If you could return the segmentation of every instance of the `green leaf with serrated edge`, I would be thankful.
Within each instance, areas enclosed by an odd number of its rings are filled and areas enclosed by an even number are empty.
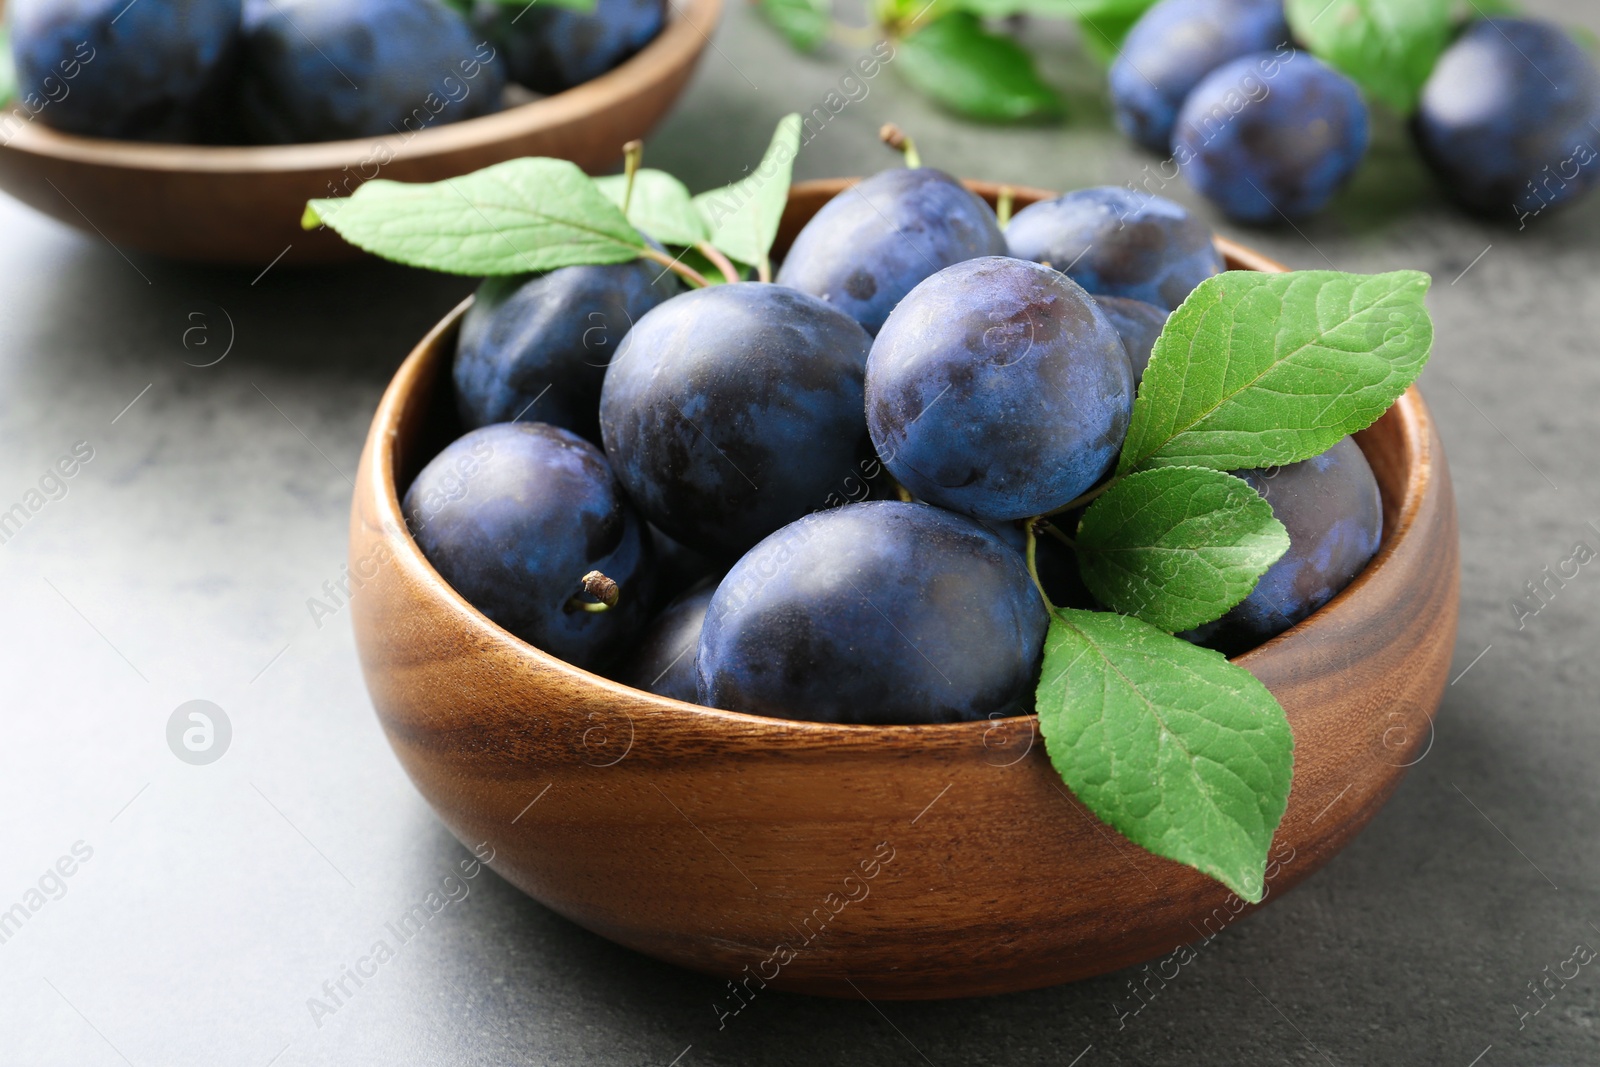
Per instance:
[[[827,40],[832,26],[831,4],[826,0],[759,0],[759,9],[769,22],[798,50],[810,52]]]
[[[1137,473],[1116,483],[1093,502],[1083,516],[1076,538],[1077,554],[1084,583],[1100,602],[1118,612],[1134,615],[1167,632],[1179,632],[1215,620],[1250,594],[1259,579],[1289,548],[1289,537],[1268,503],[1247,482],[1221,471],[1192,467],[1163,467]]]
[[[708,238],[707,229],[687,189],[678,179],[663,171],[652,169],[641,169],[634,175],[634,185],[627,209],[628,220],[643,233],[666,245],[692,245]],[[627,180],[625,174],[594,179],[598,188],[620,209],[627,195]]]
[[[779,121],[766,153],[753,172],[741,180],[694,197],[694,202],[708,228],[712,245],[732,259],[749,264],[765,264],[788,198],[794,158],[798,153],[802,126],[799,114],[791,113]]]
[[[1371,95],[1406,115],[1415,108],[1422,86],[1454,34],[1452,0],[1286,0],[1285,12],[1294,35],[1315,55],[1350,77]]]
[[[640,234],[586,174],[567,160],[522,157],[463,176],[434,183],[403,183],[380,179],[365,182],[348,198],[310,200],[302,225],[326,224],[354,245],[379,256],[416,267],[474,276],[501,275],[546,271],[569,265],[624,262],[638,257],[646,247]]]
[[[895,65],[907,82],[920,92],[957,114],[985,121],[1012,121],[1060,116],[1064,109],[1060,95],[1039,77],[1031,55],[1010,38],[987,32],[973,14],[958,10],[934,20],[902,39]]]
[[[1171,316],[1155,346],[1138,394],[1117,472],[1155,466],[1200,466],[1226,470],[1285,465],[1321,454],[1342,438],[1374,423],[1420,374],[1432,349],[1433,323],[1423,303],[1432,279],[1425,273],[1407,270],[1372,276],[1316,271],[1273,274],[1235,270],[1205,280]]]
[[[1136,844],[1156,854],[1192,866],[1253,903],[1263,898],[1266,857],[1287,802],[1293,769],[1293,738],[1281,705],[1257,679],[1216,652],[1195,646],[1132,617],[1109,613],[1059,609],[1051,619],[1036,705],[1049,759],[1068,787],[1090,811]]]

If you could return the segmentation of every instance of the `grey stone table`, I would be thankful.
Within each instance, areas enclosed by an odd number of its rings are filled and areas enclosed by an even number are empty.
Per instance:
[[[1465,590],[1456,663],[1433,745],[1365,835],[1309,883],[1207,945],[1197,961],[1140,1008],[1123,975],[979,1002],[874,1004],[765,994],[720,1030],[713,1009],[721,983],[637,956],[566,923],[488,873],[444,883],[471,855],[441,828],[386,748],[360,679],[346,615],[326,590],[341,577],[349,483],[370,413],[398,359],[470,286],[376,263],[330,272],[196,270],[128,254],[3,201],[0,215],[0,511],[39,491],[43,505],[0,546],[3,731],[0,741],[0,911],[23,905],[0,941],[0,1065],[563,1065],[1066,1064],[1589,1065],[1600,1063],[1600,962],[1533,997],[1529,985],[1567,966],[1576,945],[1600,947],[1600,721],[1600,572],[1585,566],[1536,615],[1512,610],[1527,584],[1586,544],[1598,548],[1600,409],[1600,199],[1526,229],[1467,221],[1442,206],[1390,130],[1352,196],[1300,231],[1228,232],[1296,266],[1432,271],[1439,345],[1423,386],[1444,431],[1460,501]],[[885,71],[823,127],[798,160],[802,177],[864,172],[889,163],[872,132],[891,117],[915,131],[927,159],[965,175],[1061,188],[1136,179],[1147,162],[1112,134],[1091,79],[1067,74],[1071,45],[1046,43],[1074,103],[1075,122],[1063,128],[986,130],[936,115]],[[650,159],[702,189],[738,176],[784,111],[824,106],[851,57],[794,58],[736,2],[690,90],[653,142]],[[220,761],[191,766],[168,749],[168,720],[196,698],[223,708],[232,736]],[[385,927],[434,891],[446,906],[404,943]],[[1600,30],[1600,14],[1583,0],[1529,0],[1528,7]],[[381,937],[395,950],[360,986],[344,974]]]

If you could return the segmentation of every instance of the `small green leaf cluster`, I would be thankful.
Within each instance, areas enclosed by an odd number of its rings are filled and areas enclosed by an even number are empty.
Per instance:
[[[1060,92],[1042,77],[1031,53],[1014,36],[995,30],[994,21],[1022,15],[1074,21],[1087,48],[1102,60],[1111,57],[1132,25],[1156,0],[877,0],[871,7],[876,26],[870,31],[894,43],[893,65],[911,86],[950,111],[979,121],[1002,122],[1056,119],[1066,112]],[[760,11],[795,48],[812,52],[832,38],[855,39],[863,33],[836,24],[831,0],[758,0]]]
[[[366,182],[350,197],[309,201],[301,224],[309,230],[326,225],[352,244],[386,259],[446,273],[486,276],[543,272],[567,266],[654,259],[695,286],[734,280],[753,270],[763,278],[770,276],[769,254],[786,203],[801,130],[800,116],[791,114],[780,121],[764,157],[742,180],[693,197],[679,180],[660,170],[631,168],[626,175],[593,179],[567,160],[522,157],[463,176],[433,183],[404,183],[379,179]]]
[[[1423,303],[1431,279],[1414,270],[1367,276],[1320,271],[1273,274],[1234,271],[1204,281],[1171,317],[1151,356],[1115,474],[1090,494],[1073,539],[1085,585],[1111,612],[1054,611],[1036,703],[1048,754],[1064,781],[1096,815],[1145,849],[1195,867],[1252,901],[1261,899],[1266,856],[1290,789],[1293,741],[1282,709],[1260,681],[1222,656],[1171,635],[1216,619],[1245,598],[1290,543],[1266,501],[1230,470],[1284,465],[1309,459],[1379,418],[1419,375],[1432,348],[1433,325]]]

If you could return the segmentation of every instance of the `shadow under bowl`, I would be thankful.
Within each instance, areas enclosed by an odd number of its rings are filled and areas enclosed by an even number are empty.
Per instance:
[[[448,371],[464,303],[425,337],[399,370],[378,408],[361,460],[352,512],[350,566],[362,586],[352,602],[355,633],[368,687],[389,742],[420,791],[463,844],[492,848],[494,870],[554,911],[613,941],[698,971],[811,994],[916,999],[994,994],[1077,980],[1138,963],[1215,933],[1254,909],[1196,870],[1142,851],[1088,813],[1048,765],[1035,716],[928,726],[827,725],[713,710],[652,696],[571,666],[524,643],[485,618],[439,577],[406,532],[398,494],[425,462],[456,434]],[[1369,822],[1427,746],[1449,668],[1457,625],[1459,570],[1455,506],[1444,454],[1427,407],[1414,388],[1358,440],[1381,486],[1386,527],[1380,552],[1360,577],[1324,608],[1283,635],[1238,658],[1285,707],[1296,739],[1292,791],[1270,853],[1268,902],[1321,868]],[[845,181],[797,184],[780,238],[781,246]],[[1219,241],[1232,269],[1285,269],[1243,248]],[[1019,189],[1018,207],[1051,194]],[[993,202],[997,186],[969,183]]]
[[[263,267],[276,260],[295,265],[353,260],[366,255],[326,228],[306,233],[299,224],[308,199],[350,195],[363,181],[378,177],[405,182],[437,182],[524,155],[568,158],[590,173],[602,172],[620,161],[624,144],[650,131],[682,92],[720,17],[723,0],[689,0],[669,6],[667,26],[644,49],[606,74],[564,92],[478,118],[388,136],[295,145],[217,146],[149,143],[84,137],[59,131],[0,109],[0,189],[63,223],[103,237],[111,244],[179,260]]]

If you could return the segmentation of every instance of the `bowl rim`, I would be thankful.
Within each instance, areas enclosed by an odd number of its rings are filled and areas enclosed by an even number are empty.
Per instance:
[[[796,734],[854,745],[876,736],[934,745],[967,744],[995,726],[994,718],[952,723],[886,724],[816,722],[710,708],[639,690],[546,653],[493,622],[450,585],[426,560],[405,522],[397,486],[400,428],[419,388],[428,388],[424,370],[437,375],[436,350],[453,335],[474,299],[470,294],[433,326],[415,346],[390,380],[374,414],[366,447],[371,463],[363,463],[356,490],[376,506],[377,529],[370,532],[391,545],[394,565],[404,569],[417,585],[429,588],[472,633],[475,645],[499,646],[570,683],[629,702],[633,708],[673,716],[685,727],[703,723],[708,729],[729,730],[755,740],[794,740]],[[1399,420],[1398,447],[1408,474],[1396,501],[1385,500],[1385,525],[1378,553],[1349,585],[1305,620],[1230,661],[1247,669],[1287,642],[1314,642],[1324,630],[1330,637],[1338,631],[1337,606],[1358,596],[1386,569],[1415,529],[1432,477],[1431,416],[1417,386],[1411,385],[1382,418]],[[1215,243],[1232,268],[1282,273],[1289,267],[1219,235]],[[795,183],[790,194],[835,191],[859,179],[827,179]],[[966,180],[967,187],[992,199],[1001,184]],[[1003,719],[1038,730],[1038,712]],[[1045,190],[1006,185],[1019,195],[1055,197]]]
[[[0,141],[0,152],[10,151],[76,163],[161,172],[271,175],[280,173],[337,169],[370,156],[381,145],[387,146],[393,160],[425,160],[494,145],[538,129],[581,123],[586,117],[622,103],[643,82],[654,81],[695,60],[720,21],[724,0],[666,0],[667,16],[663,29],[645,47],[606,73],[570,89],[486,115],[422,129],[409,135],[399,133],[333,141],[270,145],[204,145],[123,140],[85,136],[57,130],[37,122],[27,121],[8,139]],[[0,115],[12,114],[13,106],[0,107]],[[0,18],[6,5],[0,0]]]

